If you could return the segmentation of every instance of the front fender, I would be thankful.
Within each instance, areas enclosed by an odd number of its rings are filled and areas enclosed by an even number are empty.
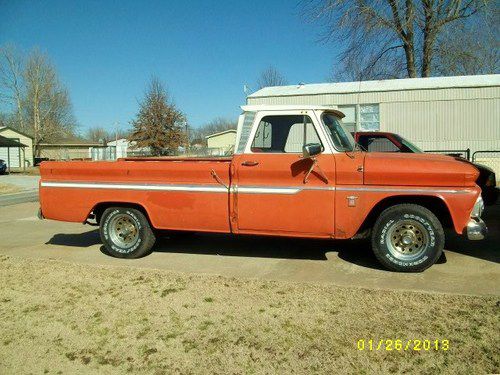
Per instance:
[[[344,239],[352,238],[361,229],[373,224],[380,213],[386,208],[396,204],[409,203],[420,204],[428,208],[439,216],[441,208],[445,208],[451,219],[454,230],[459,234],[463,233],[470,218],[470,213],[480,192],[479,187],[461,188],[443,188],[409,187],[401,186],[397,187],[377,186],[340,186],[336,188],[335,201],[335,238]],[[443,222],[444,217],[437,217]]]

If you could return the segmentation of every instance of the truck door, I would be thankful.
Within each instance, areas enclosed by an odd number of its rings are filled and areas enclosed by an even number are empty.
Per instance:
[[[250,141],[243,153],[235,156],[233,160],[235,173],[233,177],[233,228],[240,233],[254,233],[330,237],[334,231],[334,209],[335,163],[333,155],[326,152],[316,156],[316,164],[305,181],[305,176],[311,168],[314,159],[302,157],[303,145],[309,143],[327,144],[323,134],[312,111],[288,111],[282,114],[278,111],[259,112],[255,119],[255,125],[249,137]]]

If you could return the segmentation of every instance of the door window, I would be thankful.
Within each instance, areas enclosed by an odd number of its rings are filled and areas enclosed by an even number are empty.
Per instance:
[[[309,116],[299,115],[285,115],[281,116],[277,116],[267,116],[263,117],[259,124],[252,143],[251,148],[251,152],[286,153],[301,153],[303,145],[310,143],[317,143],[322,144],[311,119]]]

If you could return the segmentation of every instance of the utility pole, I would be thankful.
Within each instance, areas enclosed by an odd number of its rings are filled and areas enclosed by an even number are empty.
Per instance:
[[[117,144],[118,138],[118,131],[119,123],[117,120],[115,123],[115,161],[117,158],[117,152],[118,142]]]
[[[186,155],[189,155],[189,132],[187,120],[184,120],[185,129],[186,139],[186,147],[185,151]]]

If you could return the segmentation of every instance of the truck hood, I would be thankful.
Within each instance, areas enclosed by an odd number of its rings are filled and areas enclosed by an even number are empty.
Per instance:
[[[475,186],[475,182],[479,174],[478,170],[471,164],[466,161],[443,155],[429,154],[395,153],[367,153],[365,158],[364,167],[364,184],[371,185],[422,186]]]

